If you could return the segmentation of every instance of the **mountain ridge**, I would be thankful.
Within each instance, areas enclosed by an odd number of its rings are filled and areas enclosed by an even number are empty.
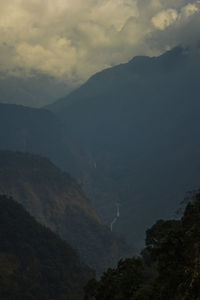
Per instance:
[[[60,101],[49,107],[70,131],[77,144],[84,147],[91,155],[97,167],[90,170],[89,180],[83,184],[95,208],[104,222],[110,223],[113,218],[113,213],[116,202],[121,202],[121,218],[114,229],[120,234],[125,234],[132,241],[139,240],[146,230],[156,219],[173,217],[177,206],[188,190],[197,188],[200,174],[198,166],[200,146],[198,139],[200,127],[198,113],[200,109],[199,94],[200,56],[198,52],[188,48],[177,47],[157,57],[150,58],[136,57],[128,63],[111,68],[96,74],[82,86]],[[138,228],[144,228],[143,231],[138,232]],[[137,228],[133,232],[132,227]],[[165,197],[161,197],[164,192]]]
[[[131,255],[133,250],[126,242],[115,237],[110,231],[111,230],[103,225],[84,193],[81,187],[74,178],[54,165],[46,158],[28,153],[24,153],[7,151],[0,151],[0,193],[13,197],[17,202],[21,203],[28,212],[39,222],[58,234],[63,239],[79,252],[81,260],[95,270],[98,275],[114,264],[122,257]]]
[[[50,103],[54,101],[59,97],[68,93],[72,90],[66,83],[58,80],[50,76],[38,73],[35,73],[29,76],[23,75],[25,76],[18,76],[10,75],[0,72],[0,102],[9,104],[13,104],[24,105],[32,107],[41,107]]]
[[[0,263],[0,269],[1,273],[0,280],[0,298],[6,300],[17,299],[15,300],[28,299],[53,299],[64,299],[79,300],[83,299],[83,289],[88,280],[94,277],[94,272],[81,262],[75,250],[47,228],[35,221],[35,219],[26,212],[22,205],[4,195],[0,195]]]

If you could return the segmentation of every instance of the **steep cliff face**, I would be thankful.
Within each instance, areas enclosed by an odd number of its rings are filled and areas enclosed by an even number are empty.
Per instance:
[[[131,254],[130,248],[122,241],[113,237],[109,229],[102,225],[99,219],[82,190],[75,180],[69,175],[61,171],[47,159],[40,156],[16,152],[0,151],[0,192],[12,196],[26,208],[38,221],[56,232],[71,245],[79,251],[81,259],[90,266],[100,273],[113,264],[121,257]]]
[[[33,217],[29,215],[21,205],[10,198],[0,195],[0,299],[5,300],[10,300],[14,299],[18,300],[25,299],[52,300],[61,300],[65,299],[74,300],[79,300],[83,299],[83,289],[88,280],[94,276],[93,272],[85,265],[81,262],[75,250],[51,231],[37,222]]]

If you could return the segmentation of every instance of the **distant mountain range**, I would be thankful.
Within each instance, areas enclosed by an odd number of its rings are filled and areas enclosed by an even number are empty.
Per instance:
[[[0,104],[0,149],[34,153],[36,154],[40,154],[51,159],[56,164],[74,175],[79,176],[79,171],[83,175],[85,169],[89,169],[91,164],[87,156],[86,152],[82,151],[72,140],[68,133],[68,129],[64,128],[60,120],[52,113],[44,109],[32,108],[19,105],[9,104]]]
[[[57,80],[54,78],[41,74],[33,74],[32,76],[26,77],[9,76],[3,73],[0,73],[0,103],[15,104],[24,105],[34,107],[41,107],[48,104],[53,102],[59,98],[69,93],[72,89],[64,82]]]
[[[6,151],[0,151],[0,194],[5,194],[11,196],[24,206],[29,213],[36,218],[36,220],[61,236],[65,240],[75,249],[77,249],[80,255],[81,261],[87,264],[100,274],[109,267],[114,266],[121,257],[129,256],[133,254],[133,250],[129,247],[125,241],[114,237],[108,228],[102,225],[98,217],[92,207],[89,201],[84,194],[80,186],[69,174],[63,172],[54,165],[47,159],[36,155],[25,153]]]
[[[90,155],[94,167],[89,169],[87,180],[82,178],[85,189],[90,197],[95,208],[102,219],[109,224],[112,220],[116,212],[116,202],[121,204],[120,209],[120,217],[113,228],[117,232],[128,237],[130,241],[140,243],[146,229],[157,219],[173,216],[185,194],[188,190],[199,187],[200,169],[200,120],[199,116],[200,108],[199,88],[200,84],[200,60],[199,49],[185,49],[177,47],[158,57],[137,56],[128,63],[116,66],[96,74],[89,79],[86,83],[66,97],[59,100],[48,107],[62,122],[77,145]]]
[[[134,244],[140,245],[143,240],[145,230],[152,225],[156,219],[174,217],[174,213],[188,190],[199,188],[200,166],[200,143],[199,139],[200,129],[199,113],[200,109],[199,93],[200,63],[199,49],[185,49],[177,47],[158,57],[135,57],[129,63],[116,66],[98,73],[93,76],[83,85],[67,96],[42,109],[35,109],[17,105],[0,104],[0,149],[35,153],[48,157],[58,166],[76,177],[86,193],[101,220],[110,226],[117,214],[120,214],[112,229],[120,235],[125,236]]]
[[[83,291],[84,287],[88,280],[94,277],[94,272],[81,262],[76,252],[66,242],[62,240],[54,233],[45,227],[38,223],[25,211],[23,207],[12,199],[0,194],[0,300],[10,300],[14,299],[18,300],[25,299],[50,300],[61,300],[65,299],[72,300],[82,300],[84,295]]]

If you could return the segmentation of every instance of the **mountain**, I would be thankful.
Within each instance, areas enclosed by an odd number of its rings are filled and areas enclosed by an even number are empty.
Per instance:
[[[0,198],[0,287],[0,298],[3,300],[10,300],[14,299],[19,300],[25,299],[52,300],[61,300],[65,299],[74,300],[79,300],[83,299],[83,288],[87,281],[94,276],[93,272],[85,265],[81,263],[77,254],[66,242],[62,240],[55,234],[45,227],[36,222],[35,219],[26,212],[23,207],[12,199],[1,195]]]
[[[33,74],[32,76],[26,77],[9,76],[3,73],[0,73],[0,102],[2,103],[24,105],[34,107],[41,107],[48,104],[53,102],[60,97],[65,95],[71,91],[71,89],[65,82],[61,82],[51,77],[45,75],[39,74]]]
[[[84,194],[79,184],[68,174],[63,172],[53,164],[46,158],[36,155],[25,153],[6,151],[0,151],[0,193],[10,195],[18,202],[22,204],[31,215],[35,217],[37,221],[57,233],[73,247],[78,250],[81,260],[95,270],[99,275],[110,266],[114,266],[118,259],[132,254],[132,250],[125,241],[114,237],[108,228],[102,225],[98,217],[92,207],[89,201]]]
[[[78,89],[48,107],[66,126],[78,145],[90,154],[94,167],[88,171],[87,181],[82,179],[84,187],[101,218],[107,223],[111,223],[115,213],[115,204],[120,203],[120,216],[112,229],[128,238],[131,242],[141,243],[145,231],[156,219],[172,217],[179,203],[187,191],[199,186],[200,168],[200,139],[200,122],[199,115],[200,107],[199,94],[200,60],[199,49],[184,49],[179,46],[157,57],[149,57],[141,56],[135,57],[127,63],[119,65],[96,74]]]
[[[73,175],[77,175],[80,171],[83,175],[85,169],[90,168],[90,162],[87,156],[72,140],[68,133],[67,129],[63,127],[61,123],[55,115],[47,110],[43,109],[25,107],[25,106],[10,104],[0,104],[0,149],[5,150],[9,150],[25,152],[29,152],[42,155],[49,158],[60,167],[68,171]]]
[[[104,273],[99,282],[93,278],[87,285],[85,289],[86,294],[85,298],[89,300],[116,300],[120,299],[133,300],[151,299],[158,300],[177,299],[175,300],[189,299],[194,300],[199,299],[200,291],[200,250],[200,196],[199,192],[190,194],[189,200],[181,219],[177,220],[159,220],[147,231],[146,238],[146,246],[141,253],[140,258],[139,256],[119,261],[116,269],[110,269]]]

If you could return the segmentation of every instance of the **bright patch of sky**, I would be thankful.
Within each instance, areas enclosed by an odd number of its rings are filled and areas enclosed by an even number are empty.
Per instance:
[[[157,55],[179,44],[186,45],[198,40],[200,24],[200,1],[170,0],[46,0],[8,0],[1,3],[0,18],[0,71],[10,74],[17,74],[21,76],[28,76],[35,72],[44,73],[65,81],[74,86],[81,83],[94,73],[107,67],[127,61],[136,55]]]

